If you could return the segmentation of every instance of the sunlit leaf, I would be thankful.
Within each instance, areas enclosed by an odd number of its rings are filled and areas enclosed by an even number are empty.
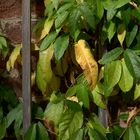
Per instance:
[[[17,45],[12,52],[10,56],[8,61],[7,62],[6,66],[8,71],[11,69],[15,68],[14,67],[15,62],[20,54],[20,51],[22,47],[22,45]]]
[[[140,84],[138,85],[137,83],[135,88],[134,95],[134,100],[135,100],[140,97]]]
[[[44,0],[44,4],[46,8],[48,5],[51,1],[52,0]]]
[[[83,129],[79,129],[79,130],[74,133],[75,134],[72,134],[68,140],[83,140],[83,136],[84,132]]]
[[[124,25],[123,24],[119,26],[118,32],[117,36],[119,41],[122,47],[123,45],[123,44],[126,34],[126,30]]]
[[[99,94],[96,90],[96,89],[92,91],[92,93],[93,99],[95,104],[101,108],[105,109],[106,107],[105,103],[103,102],[101,94]]]
[[[83,113],[80,111],[76,111],[76,112],[71,110],[67,110],[63,115],[62,119],[61,117],[61,122],[59,124],[59,137],[61,140],[65,140],[69,139],[72,135],[82,127],[83,121]]]
[[[108,30],[108,37],[110,43],[111,41],[111,40],[113,37],[116,31],[115,23],[111,21],[110,22],[107,32]]]
[[[45,36],[49,34],[50,30],[53,25],[54,20],[53,19],[49,19],[49,18],[45,20],[44,27],[41,33],[40,40],[44,38]]]
[[[103,17],[104,9],[101,1],[100,0],[96,0],[97,8],[97,16],[101,19]]]
[[[37,125],[37,129],[36,127],[37,131],[36,129],[37,133],[37,136],[36,136],[38,140],[50,140],[49,135],[48,137],[47,129],[41,124],[43,123],[38,122]]]
[[[94,58],[88,45],[85,40],[79,40],[77,44],[75,44],[75,53],[76,59],[78,63],[81,67],[89,84],[92,90],[93,89],[95,88],[98,75],[98,67],[97,63]]]
[[[120,79],[119,84],[120,87],[123,92],[127,92],[132,88],[133,84],[133,78],[130,73],[126,66],[125,61],[124,63],[124,58],[121,62],[122,66],[122,74]]]
[[[27,131],[24,138],[26,140],[36,140],[36,124],[32,124]]]
[[[140,134],[139,131],[140,133],[140,129],[139,125],[137,125],[134,127],[135,139],[135,140],[140,139]]]
[[[126,131],[124,135],[123,140],[135,140],[135,134],[132,127],[129,127]]]
[[[118,47],[108,52],[103,55],[102,59],[99,60],[99,63],[102,64],[110,63],[112,61],[116,59],[123,53],[123,49],[120,47]]]
[[[40,51],[39,56],[39,60],[37,66],[36,80],[38,87],[42,92],[44,94],[46,90],[47,86],[47,84],[51,81],[53,73],[52,71],[51,64],[51,60],[53,55],[54,49],[52,44],[49,48],[44,51]]]
[[[50,121],[54,122],[55,126],[58,125],[59,122],[61,117],[62,117],[62,114],[64,110],[64,103],[65,102],[61,101],[57,103],[54,103],[50,102],[47,106],[44,113],[44,118],[48,119]]]

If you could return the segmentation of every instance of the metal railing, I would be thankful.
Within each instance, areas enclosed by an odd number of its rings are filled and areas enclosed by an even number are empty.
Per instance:
[[[22,51],[22,87],[23,105],[23,129],[24,133],[26,132],[29,127],[31,123],[31,59],[30,61],[31,53],[30,47],[31,43],[31,10],[30,5],[31,7],[31,1],[29,0],[22,0],[22,42],[23,46]]]

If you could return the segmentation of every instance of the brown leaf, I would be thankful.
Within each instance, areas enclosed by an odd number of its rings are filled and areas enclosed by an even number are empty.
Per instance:
[[[88,45],[86,41],[84,40],[79,40],[77,44],[75,46],[75,52],[76,60],[81,67],[89,84],[92,90],[95,88],[98,75],[98,67],[97,63],[94,58]]]

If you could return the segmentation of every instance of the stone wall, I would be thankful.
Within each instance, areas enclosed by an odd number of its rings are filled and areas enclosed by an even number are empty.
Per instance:
[[[16,44],[21,43],[21,30],[22,26],[21,25],[21,19],[22,13],[21,15],[22,7],[22,0],[0,0],[0,32],[2,32],[9,40],[13,45]],[[32,13],[30,14],[32,15],[31,17],[32,25],[34,25],[43,15],[44,8],[43,1],[44,0],[32,0],[32,4],[31,9]]]

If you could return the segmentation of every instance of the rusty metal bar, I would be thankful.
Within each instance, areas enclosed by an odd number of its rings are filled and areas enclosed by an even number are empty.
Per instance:
[[[31,52],[30,48],[31,42],[31,7],[30,9],[31,4],[30,0],[22,0],[22,42],[23,46],[22,51],[22,87],[23,105],[23,127],[24,135],[25,133],[29,127],[31,123],[31,60],[30,62]]]

